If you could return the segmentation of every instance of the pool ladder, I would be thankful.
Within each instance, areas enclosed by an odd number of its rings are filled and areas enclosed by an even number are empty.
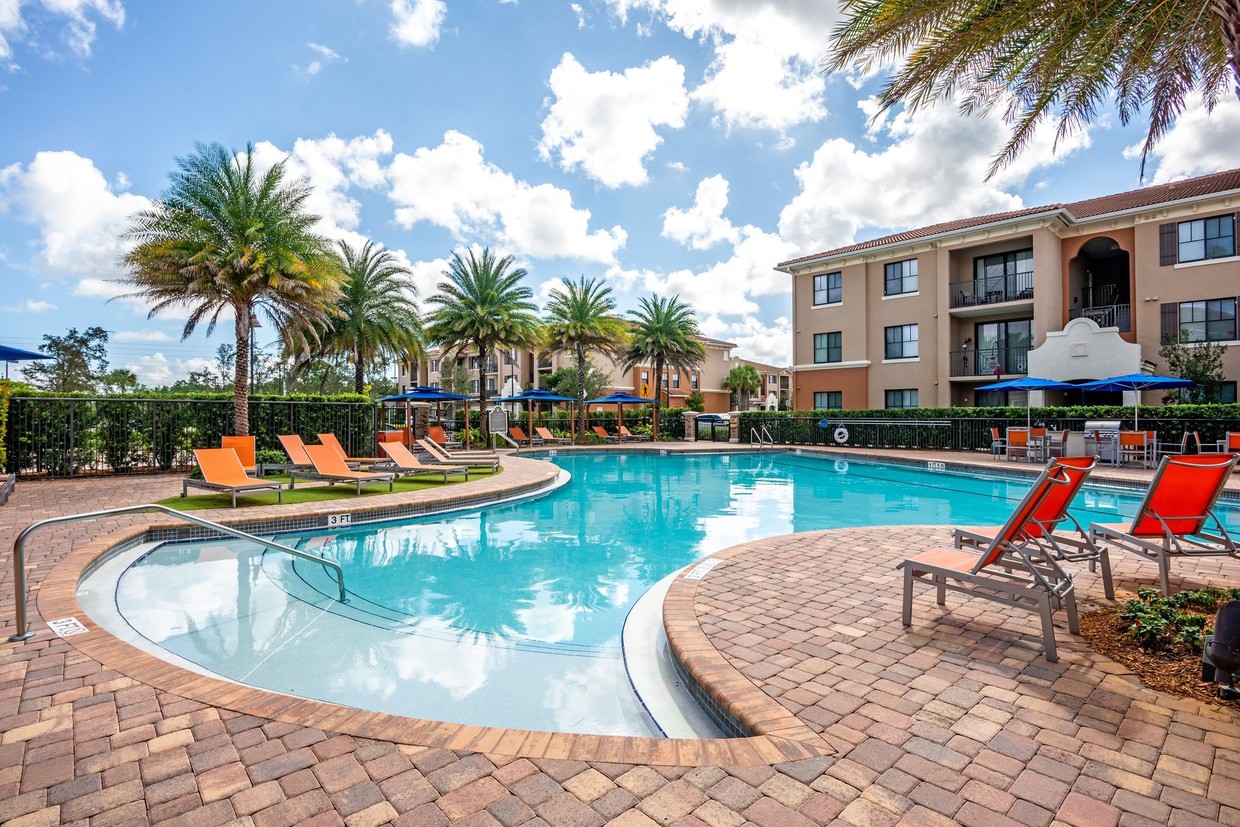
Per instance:
[[[346,595],[343,571],[338,563],[328,558],[269,540],[158,504],[144,504],[45,519],[29,525],[19,533],[13,547],[14,582],[16,611],[15,616],[16,633],[7,638],[11,642],[25,641],[36,633],[29,630],[27,614],[27,592],[25,578],[25,544],[30,535],[47,526],[128,514],[151,512],[163,513],[211,530],[240,539],[247,540],[269,549],[320,564],[332,570],[338,587],[338,598],[343,604],[346,600]]]
[[[751,428],[751,444],[757,444],[760,448],[765,447],[774,448],[775,444],[774,440],[766,426],[761,426],[759,429]]]

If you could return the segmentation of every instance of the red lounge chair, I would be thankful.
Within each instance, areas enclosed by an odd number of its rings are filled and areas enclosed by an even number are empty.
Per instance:
[[[509,427],[509,434],[510,438],[519,443],[525,443],[532,447],[536,444],[541,444],[542,440],[541,437],[532,438],[525,434],[522,428],[515,426]]]
[[[617,442],[619,438],[617,436],[609,434],[602,426],[592,426],[592,431],[606,442]]]
[[[360,472],[349,468],[334,448],[329,445],[306,445],[305,450],[314,470],[290,470],[290,489],[294,487],[297,479],[304,479],[325,481],[332,485],[338,482],[354,484],[358,495],[360,495],[363,484],[388,482],[390,492],[397,475],[393,472]]]
[[[1101,539],[1158,564],[1161,593],[1169,594],[1169,571],[1171,558],[1175,556],[1225,556],[1240,557],[1240,550],[1212,511],[1237,461],[1237,455],[1218,454],[1166,455],[1158,465],[1145,498],[1130,526],[1091,524],[1090,535],[1095,542]]]
[[[384,466],[385,470],[391,470],[403,475],[417,476],[426,475],[442,475],[444,482],[448,481],[449,475],[462,474],[467,481],[470,474],[468,468],[440,466],[436,467],[423,464],[402,444],[398,442],[380,442],[380,448],[388,455],[391,464]]]
[[[194,454],[203,475],[203,479],[183,479],[182,499],[187,496],[187,489],[191,487],[208,489],[212,491],[231,494],[233,508],[235,508],[238,493],[274,489],[277,493],[278,502],[282,502],[282,484],[278,482],[261,480],[247,475],[235,450],[230,447],[215,449],[195,449]]]
[[[458,441],[449,441],[442,426],[435,425],[428,427],[428,436],[430,440],[435,442],[439,445],[448,448],[454,448],[459,447],[462,443]]]
[[[1114,599],[1113,583],[1107,548],[1096,546],[1088,533],[1067,510],[1097,463],[1097,457],[1056,457],[1048,462],[1047,469],[1059,468],[1071,484],[1052,487],[1019,530],[1030,542],[1042,546],[1045,552],[1056,559],[1073,562],[1088,561],[1091,572],[1100,563],[1105,595],[1107,599]],[[954,535],[956,548],[968,547],[981,552],[995,540],[993,536],[956,528]],[[1066,520],[1072,525],[1073,534],[1056,533],[1056,527]]]
[[[1048,558],[1027,531],[1030,521],[1040,504],[1056,487],[1073,485],[1064,468],[1051,463],[1045,468],[994,539],[980,553],[960,548],[939,548],[928,550],[898,565],[904,570],[904,583],[902,623],[911,627],[914,584],[918,582],[926,583],[936,588],[938,605],[945,606],[945,591],[949,590],[1033,611],[1040,615],[1046,659],[1052,662],[1057,660],[1052,612],[1061,607],[1065,609],[1070,633],[1079,634],[1079,626],[1072,579],[1053,558]]]
[[[565,444],[570,442],[569,438],[561,437],[556,437],[547,427],[536,427],[535,432],[544,443]]]
[[[245,472],[251,474],[256,473],[256,441],[254,436],[221,436],[221,447],[235,450]]]

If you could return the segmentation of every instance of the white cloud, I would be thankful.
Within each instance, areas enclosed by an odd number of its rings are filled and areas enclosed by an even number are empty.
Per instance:
[[[838,4],[804,0],[788,0],[778,3],[755,3],[748,0],[608,0],[609,8],[624,23],[630,11],[644,9],[686,38],[710,44],[715,52],[703,83],[692,92],[692,97],[715,110],[726,127],[751,127],[784,130],[797,124],[821,120],[827,115],[824,100],[825,82],[816,65],[823,52],[826,37],[838,18]]]
[[[119,274],[119,259],[128,247],[121,237],[135,212],[151,207],[152,202],[143,196],[116,191],[92,161],[71,151],[39,152],[28,166],[13,165],[0,172],[0,198],[17,209],[19,218],[36,226],[40,232],[42,262],[53,272],[95,277]]]
[[[587,27],[586,19],[583,7],[577,3],[570,3],[570,10],[573,12],[576,19],[578,28],[583,29]]]
[[[307,77],[313,77],[320,73],[326,64],[344,60],[341,55],[329,47],[309,41],[306,46],[318,56],[304,67],[294,65],[295,71]]]
[[[123,26],[125,18],[124,5],[118,0],[41,0],[39,12],[49,20],[65,24],[63,38],[67,46],[76,54],[83,57],[89,56],[96,33],[96,18],[109,22],[119,29]],[[10,38],[23,39],[29,31],[29,24],[22,14],[23,0],[0,0],[0,60],[9,60],[14,53]]]
[[[189,373],[214,367],[215,362],[209,359],[198,357],[171,360],[162,353],[158,352],[150,356],[139,356],[133,361],[127,362],[124,367],[133,372],[142,385],[153,386],[169,385],[180,379],[187,377]]]
[[[558,154],[561,168],[567,170],[579,169],[608,188],[646,183],[647,179],[644,161],[664,139],[654,129],[662,125],[677,129],[684,126],[689,101],[684,86],[684,68],[672,58],[665,56],[639,67],[626,69],[623,73],[604,72],[590,73],[570,53],[565,53],[550,75],[549,84],[556,98],[543,122],[539,153],[546,161]]]
[[[1199,97],[1190,98],[1183,112],[1165,136],[1151,151],[1150,160],[1158,165],[1150,183],[1159,184],[1236,167],[1238,162],[1237,147],[1237,136],[1240,132],[1240,101],[1225,92],[1212,113],[1207,112]],[[1130,159],[1140,158],[1142,142],[1124,149],[1124,157]]]
[[[615,261],[616,252],[626,243],[627,235],[621,226],[589,231],[590,211],[573,207],[571,192],[548,184],[535,185],[519,180],[484,159],[482,145],[463,133],[448,131],[439,147],[420,148],[411,155],[398,152],[388,169],[391,183],[390,197],[396,203],[395,221],[406,229],[423,220],[446,229],[459,238],[485,236],[496,246],[508,247],[515,254],[539,258],[571,258],[610,264]]]
[[[446,12],[446,3],[442,0],[391,0],[390,8],[395,20],[390,29],[391,33],[401,44],[421,47],[433,45],[438,39]]]
[[[692,207],[685,211],[673,206],[663,213],[662,235],[697,250],[706,249],[721,241],[736,241],[737,231],[722,214],[728,203],[729,182],[721,175],[716,175],[699,182]]]
[[[6,305],[1,309],[5,312],[12,313],[35,314],[39,314],[57,309],[57,306],[48,302],[41,300],[31,300],[29,299],[21,303]]]
[[[704,335],[738,344],[735,354],[742,358],[772,365],[788,365],[792,363],[792,332],[790,320],[785,316],[778,317],[772,322],[765,321],[753,315],[746,315],[738,321],[728,322],[714,315],[699,319],[699,325]]]
[[[172,341],[172,337],[163,331],[155,330],[145,330],[143,331],[120,331],[116,332],[110,336],[110,340],[114,342],[167,342]]]
[[[987,166],[1008,137],[1008,128],[999,117],[978,118],[961,115],[951,101],[910,114],[906,110],[881,119],[872,126],[872,138],[889,140],[887,147],[868,153],[843,138],[828,140],[795,173],[802,191],[780,212],[780,235],[805,253],[853,242],[862,228],[888,229],[925,225],[954,218],[1022,208],[1022,199],[1006,190],[1023,183],[1030,174],[1090,145],[1087,130],[1061,141],[1057,154],[1053,152],[1053,124],[1040,129],[1019,159],[989,182],[983,182]],[[873,111],[870,100],[858,104],[862,111]]]

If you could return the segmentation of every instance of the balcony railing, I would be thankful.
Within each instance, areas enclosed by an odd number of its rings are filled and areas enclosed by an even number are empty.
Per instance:
[[[1026,346],[1016,347],[984,349],[978,350],[970,349],[951,352],[950,376],[991,376],[997,374],[1028,374],[1027,359],[1030,348]]]
[[[1031,299],[1034,297],[1034,273],[1022,273],[1008,276],[955,282],[950,284],[950,307],[954,308],[1003,303],[1011,301]]]
[[[1070,311],[1070,319],[1087,318],[1094,320],[1100,327],[1116,327],[1122,332],[1131,331],[1131,304],[1112,304],[1111,305],[1074,308]]]

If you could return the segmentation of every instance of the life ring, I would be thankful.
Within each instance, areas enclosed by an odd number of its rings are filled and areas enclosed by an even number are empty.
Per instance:
[[[849,462],[842,460],[836,460],[834,463],[834,470],[838,473],[848,474],[849,469]]]
[[[844,444],[848,442],[849,438],[849,431],[845,426],[841,425],[836,428],[833,435],[834,439],[837,444]]]

